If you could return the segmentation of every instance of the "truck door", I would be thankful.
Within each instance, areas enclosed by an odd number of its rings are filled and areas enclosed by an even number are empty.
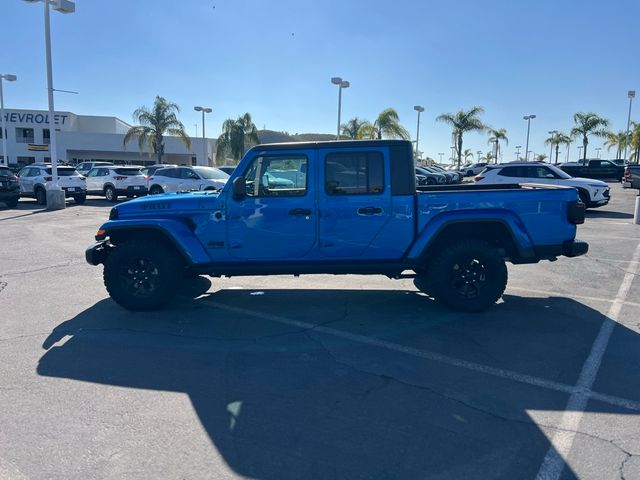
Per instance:
[[[389,162],[387,148],[363,148],[345,149],[319,149],[319,245],[321,254],[327,257],[349,257],[368,258],[367,249],[376,236],[390,219],[392,207]]]
[[[229,196],[227,207],[227,243],[230,255],[237,258],[250,259],[276,259],[301,258],[311,251],[316,243],[317,219],[315,178],[313,174],[317,152],[313,149],[309,150],[257,151],[242,174],[247,181],[247,196],[239,201]]]

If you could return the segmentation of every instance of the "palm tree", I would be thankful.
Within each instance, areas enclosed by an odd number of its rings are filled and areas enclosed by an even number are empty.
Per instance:
[[[216,162],[224,158],[229,153],[236,163],[244,154],[247,149],[254,145],[259,143],[256,125],[253,122],[250,113],[246,113],[235,120],[229,118],[223,122],[222,129],[222,133],[217,141]]]
[[[606,129],[609,125],[609,121],[592,112],[587,113],[579,112],[574,115],[574,122],[575,124],[570,133],[571,137],[578,137],[582,136],[583,148],[583,160],[586,160],[587,154],[588,139],[589,135],[594,135],[600,137],[605,137],[609,134]]]
[[[492,128],[489,128],[487,133],[489,134],[488,144],[495,144],[495,156],[496,164],[499,156],[500,144],[499,142],[503,140],[507,146],[508,144],[507,131],[503,128],[496,130]]]
[[[474,157],[474,153],[470,150],[472,149],[465,149],[463,153],[463,158],[464,156],[465,163],[469,163],[467,161],[468,157]]]
[[[164,152],[164,138],[165,134],[179,138],[185,146],[188,151],[191,146],[191,142],[190,138],[185,131],[184,126],[177,118],[176,114],[180,112],[179,106],[173,102],[169,102],[164,98],[160,96],[156,96],[153,106],[150,110],[144,106],[137,108],[133,114],[133,118],[139,125],[131,127],[124,136],[123,143],[124,148],[134,138],[138,138],[138,145],[141,152],[147,147],[149,155],[157,154],[157,163],[161,165]]]
[[[628,135],[626,131],[620,131],[616,133],[612,132],[608,134],[607,139],[604,143],[608,151],[615,147],[616,149],[616,158],[622,158],[622,153],[626,147],[629,143],[630,135]]]
[[[387,108],[380,113],[373,124],[376,129],[378,139],[387,138],[395,139],[396,138],[405,139],[405,140],[410,138],[410,134],[405,128],[400,125],[398,113],[392,108]]]
[[[536,155],[536,161],[540,162],[544,162],[544,161],[548,156],[545,154],[544,153]]]
[[[358,139],[376,139],[378,132],[375,126],[368,121],[364,121],[360,126],[357,132],[356,137]]]
[[[545,140],[544,144],[546,145],[555,146],[555,164],[558,165],[559,145],[562,144],[567,144],[571,143],[571,138],[563,132],[553,132],[550,137]]]
[[[630,158],[634,158],[634,163],[640,163],[640,123],[632,122],[632,128],[629,143],[632,149]]]
[[[467,111],[461,110],[455,113],[445,113],[438,116],[435,120],[447,123],[453,127],[453,133],[456,139],[456,150],[459,169],[461,165],[463,138],[464,132],[475,131],[483,131],[486,127],[478,116],[485,112],[481,107],[475,106]]]
[[[345,136],[350,139],[357,139],[361,138],[362,133],[361,131],[363,127],[369,124],[369,122],[358,117],[354,117],[347,122],[341,125],[341,134]]]

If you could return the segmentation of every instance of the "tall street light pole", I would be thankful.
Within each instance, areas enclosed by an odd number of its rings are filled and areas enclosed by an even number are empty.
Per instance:
[[[552,159],[553,149],[554,144],[551,140],[550,144],[550,148],[549,163],[552,163]],[[552,139],[553,141],[553,136],[557,134],[558,132],[557,130],[553,130],[548,132],[552,137]]]
[[[602,148],[600,147],[596,148],[595,149],[597,153],[597,158],[600,159],[600,152]]]
[[[420,113],[424,111],[424,107],[417,105],[413,107],[416,112],[417,110],[417,128],[416,139],[415,156],[417,159],[418,155],[419,140],[420,122]]]
[[[207,165],[209,164],[208,160],[207,149],[205,134],[205,113],[211,113],[213,109],[200,106],[194,106],[194,110],[202,113],[202,129],[203,149],[204,159]]]
[[[515,147],[516,149],[516,161],[520,160],[519,159],[520,151],[521,146],[517,146]]]
[[[628,116],[626,136],[625,143],[624,153],[624,157],[623,157],[626,161],[627,157],[627,147],[629,142],[630,126],[630,122],[632,106],[632,101],[635,96],[635,92],[634,90],[630,90],[629,92],[628,90],[629,105]]]
[[[530,125],[531,119],[535,119],[537,115],[528,115],[523,117],[523,119],[527,121],[527,135],[526,139],[525,156],[525,161],[528,161],[528,155],[529,151],[528,149],[529,143],[530,129]]]
[[[348,81],[344,80],[340,77],[331,77],[331,83],[338,86],[339,93],[338,94],[338,114],[337,129],[336,140],[340,140],[341,111],[341,105],[342,89],[349,88],[350,84]]]
[[[578,161],[580,162],[582,149],[585,148],[581,145],[580,145],[577,147],[579,151]]]
[[[444,152],[441,152],[437,154],[440,156],[440,164],[442,164],[442,158],[444,154]]]
[[[46,193],[47,201],[47,209],[51,210],[58,209],[64,209],[66,205],[64,192],[58,184],[57,165],[58,160],[57,155],[57,146],[54,113],[54,92],[52,76],[51,44],[50,31],[50,5],[58,12],[67,14],[75,12],[75,3],[69,0],[23,0],[30,3],[44,2],[44,18],[45,40],[46,56],[47,78],[48,102],[48,121],[50,136],[50,152],[52,168],[52,181]]]
[[[5,123],[4,105],[3,92],[3,88],[2,84],[4,80],[11,82],[17,80],[17,76],[10,74],[0,74],[0,131],[2,135],[3,143],[3,160],[0,165],[5,164],[3,165],[8,166],[7,141],[7,135]]]

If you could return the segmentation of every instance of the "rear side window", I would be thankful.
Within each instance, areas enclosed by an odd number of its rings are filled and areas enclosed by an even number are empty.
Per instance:
[[[327,154],[325,160],[325,192],[330,195],[349,195],[380,194],[384,192],[384,156],[379,152],[342,152]]]
[[[523,171],[523,168],[518,166],[512,166],[510,167],[506,167],[502,168],[498,174],[498,175],[506,177],[524,177],[525,175]]]
[[[4,168],[0,168],[0,176],[13,176],[13,174],[10,169]]]

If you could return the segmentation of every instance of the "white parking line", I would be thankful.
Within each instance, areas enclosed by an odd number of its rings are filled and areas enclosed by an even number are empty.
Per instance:
[[[615,303],[615,299],[599,297],[586,296],[554,291],[540,290],[527,288],[507,286],[507,291],[515,291],[541,295],[545,295],[549,297],[587,300],[607,303]],[[622,304],[629,306],[640,307],[640,303],[625,301]]]
[[[610,308],[598,334],[593,344],[589,355],[583,366],[576,385],[577,389],[570,397],[557,430],[551,441],[551,445],[538,472],[537,480],[558,480],[564,468],[585,408],[590,397],[588,392],[590,392],[601,364],[605,351],[618,317],[628,295],[633,279],[640,269],[637,263],[640,259],[640,244],[637,244],[632,260],[633,270],[626,273],[613,303]]]
[[[211,300],[203,296],[200,300],[220,309],[282,324],[305,330],[311,330],[316,333],[320,333],[367,345],[373,346],[456,367],[461,368],[512,381],[574,395],[578,393],[584,393],[587,397],[591,396],[603,402],[636,411],[640,411],[640,402],[622,398],[596,393],[573,386],[513,371],[481,364],[415,348],[362,335],[343,331],[302,321],[285,318],[280,316],[238,307],[231,306]]]

